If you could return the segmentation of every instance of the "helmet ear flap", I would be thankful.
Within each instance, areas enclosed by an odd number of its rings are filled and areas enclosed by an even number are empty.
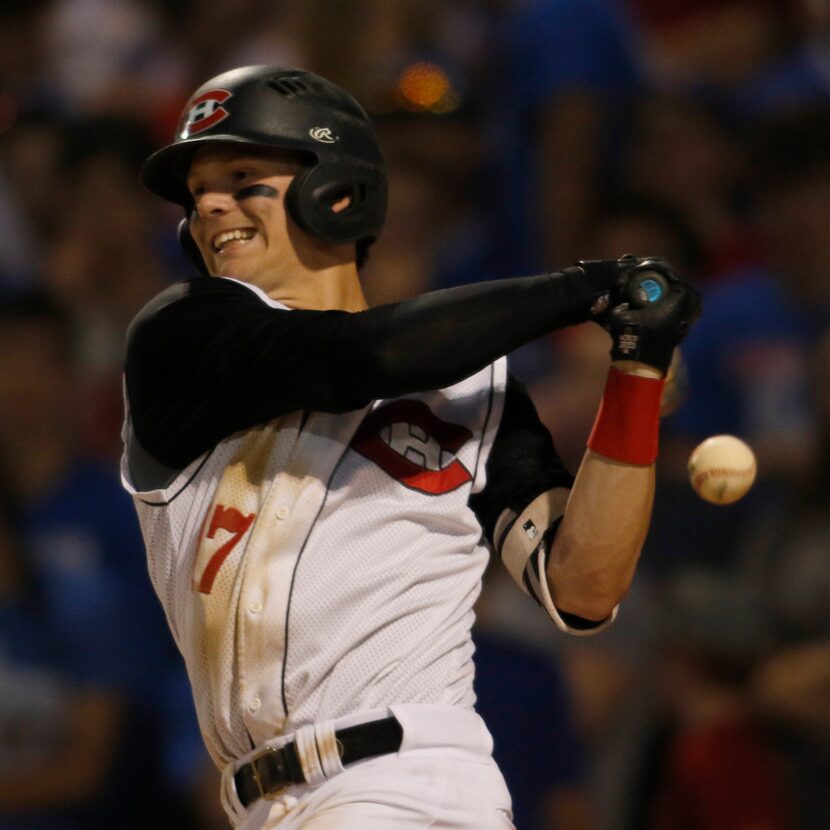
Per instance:
[[[177,233],[179,242],[187,255],[201,276],[210,276],[198,247],[189,229],[189,218],[186,217],[179,222]]]
[[[287,208],[295,222],[310,235],[332,243],[347,243],[378,236],[385,219],[387,200],[387,184],[384,174],[376,169],[347,162],[324,162],[304,170],[293,179],[285,196]],[[348,204],[336,212],[333,207],[343,199],[348,199]]]

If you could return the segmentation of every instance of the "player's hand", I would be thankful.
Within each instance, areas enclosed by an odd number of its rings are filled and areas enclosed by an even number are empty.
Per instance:
[[[585,276],[599,289],[590,310],[590,318],[602,324],[605,315],[610,308],[622,301],[622,292],[627,282],[626,274],[639,262],[633,257],[628,256],[617,259],[599,260],[579,260],[575,267],[581,270]]]
[[[654,258],[634,260],[632,266],[624,274],[617,291],[612,293],[610,307],[603,315],[602,323],[608,330],[612,339],[611,355],[613,360],[632,360],[652,366],[665,373],[669,367],[675,347],[682,341],[700,314],[701,298],[698,291],[679,277],[666,261]],[[651,301],[634,289],[636,278],[646,273],[650,275],[656,274],[662,285],[656,297]]]
[[[601,291],[596,298],[591,309],[591,319],[602,325],[606,324],[607,313],[613,308],[622,303],[630,300],[636,302],[642,278],[655,276],[665,290],[668,281],[677,281],[679,277],[674,269],[666,260],[656,257],[636,257],[632,255],[626,255],[617,259],[601,260],[579,260],[577,266],[596,285],[601,286]],[[646,284],[653,283],[653,280],[646,280]]]

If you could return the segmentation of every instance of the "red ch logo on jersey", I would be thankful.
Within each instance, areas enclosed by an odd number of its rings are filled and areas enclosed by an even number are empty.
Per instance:
[[[402,400],[380,407],[365,418],[355,435],[352,445],[355,451],[377,464],[388,474],[410,488],[429,495],[441,495],[452,491],[472,480],[471,472],[456,458],[456,453],[472,436],[471,431],[463,426],[446,422],[434,415],[427,405],[420,401]]]
[[[181,119],[178,132],[181,139],[185,139],[202,132],[216,125],[231,114],[223,105],[232,95],[230,91],[222,89],[208,91],[191,100],[188,104]]]

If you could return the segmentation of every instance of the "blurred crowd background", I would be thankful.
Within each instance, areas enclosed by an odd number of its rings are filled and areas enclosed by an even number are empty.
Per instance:
[[[568,639],[494,566],[479,605],[477,693],[514,795],[518,830],[816,830],[830,826],[830,96],[830,4],[825,0],[1,0],[0,5],[0,829],[161,828],[208,830],[227,826],[218,804],[217,778],[201,748],[186,676],[149,583],[133,508],[118,484],[122,349],[126,325],[144,302],[169,283],[192,275],[174,235],[179,213],[142,190],[136,171],[149,150],[170,140],[181,107],[194,87],[225,68],[248,63],[292,64],[316,71],[352,90],[377,120],[391,182],[390,220],[363,273],[369,299],[376,304],[463,282],[551,270],[584,258],[663,254],[700,287],[705,313],[686,344],[674,412],[664,418],[655,518],[634,586],[611,630],[596,638]],[[569,466],[577,466],[604,382],[608,336],[590,323],[535,343],[510,356]],[[715,433],[736,433],[754,447],[760,464],[756,487],[737,505],[719,508],[698,500],[687,483],[685,460],[698,441]]]

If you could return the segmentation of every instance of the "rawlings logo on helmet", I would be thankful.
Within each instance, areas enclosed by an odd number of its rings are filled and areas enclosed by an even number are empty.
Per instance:
[[[317,127],[309,129],[309,135],[315,140],[324,143],[334,143],[338,140],[337,136],[333,134],[331,128],[327,127]]]
[[[187,106],[180,121],[178,132],[180,138],[185,139],[211,128],[229,116],[230,112],[222,105],[233,95],[230,91],[223,89],[214,89],[206,92],[191,100]]]

